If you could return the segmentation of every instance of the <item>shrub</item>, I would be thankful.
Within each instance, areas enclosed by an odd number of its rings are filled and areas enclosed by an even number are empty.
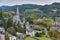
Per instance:
[[[41,37],[42,35],[42,33],[36,33],[35,36],[37,37]]]
[[[55,31],[50,31],[47,33],[51,36],[50,37],[60,38],[60,35],[57,30],[53,30]]]
[[[12,27],[11,27],[7,29],[7,32],[13,35],[16,35],[16,30]]]
[[[26,31],[26,29],[21,27],[18,27],[17,31],[21,33],[25,33]]]

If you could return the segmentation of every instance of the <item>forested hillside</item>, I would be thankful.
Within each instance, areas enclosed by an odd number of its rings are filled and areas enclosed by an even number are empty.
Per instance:
[[[33,15],[35,12],[36,16],[38,14],[39,16],[39,14],[43,16],[51,17],[56,16],[60,16],[60,3],[56,3],[55,1],[55,3],[48,5],[41,6],[43,5],[41,5],[29,4],[18,5],[12,6],[1,6],[0,8],[2,8],[4,12],[5,11],[12,11],[16,12],[16,7],[20,7],[19,8],[21,14],[27,13],[27,15],[32,13]],[[29,11],[30,11],[30,12],[29,13]]]

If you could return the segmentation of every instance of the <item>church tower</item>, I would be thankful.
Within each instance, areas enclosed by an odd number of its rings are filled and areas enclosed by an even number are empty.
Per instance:
[[[13,16],[13,22],[17,24],[15,25],[21,25],[19,26],[24,27],[25,21],[25,17],[23,17],[23,23],[21,20],[19,14],[19,7],[17,7],[16,13],[17,14]]]
[[[21,21],[20,22],[19,11],[19,7],[17,7],[16,18],[16,24],[20,23]]]
[[[17,14],[13,16],[13,22],[17,23],[16,24],[16,25],[21,22],[19,14],[19,7],[17,7],[16,13]]]

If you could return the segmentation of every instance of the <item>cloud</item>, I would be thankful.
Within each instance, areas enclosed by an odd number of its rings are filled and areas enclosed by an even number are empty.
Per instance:
[[[60,2],[60,0],[0,0],[0,5],[15,5],[19,4],[17,5],[26,4],[38,4],[39,5],[50,4],[54,2]]]

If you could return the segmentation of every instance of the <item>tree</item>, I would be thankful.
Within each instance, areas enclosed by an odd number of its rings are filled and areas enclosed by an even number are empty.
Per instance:
[[[3,20],[0,20],[0,26],[3,27],[4,25],[4,24]]]
[[[8,27],[9,28],[11,25],[12,27],[12,22],[13,20],[12,19],[13,17],[11,13],[7,11],[3,11],[5,12],[2,12],[2,14],[4,21],[4,26],[6,31]]]
[[[38,33],[38,31],[35,35],[36,37],[40,37],[44,34],[41,33]]]
[[[7,27],[8,28],[10,27],[13,26],[13,20],[11,19],[9,20],[8,18]]]
[[[31,15],[26,16],[26,21],[31,21],[29,22],[33,24],[33,19],[36,19],[36,16],[33,14],[29,14]]]
[[[39,21],[35,19],[33,21],[34,24],[39,24]]]
[[[57,34],[57,38],[60,38],[60,34]]]
[[[50,36],[51,37],[59,38],[60,36],[59,32],[56,30],[52,30],[54,31],[49,31],[48,33]]]
[[[45,27],[50,28],[52,25],[52,21],[50,19],[46,18],[44,19],[43,19],[40,21],[39,22],[43,24]]]
[[[5,36],[5,40],[10,40],[9,36],[6,34]]]
[[[26,29],[21,27],[19,27],[18,26],[17,31],[21,33],[25,33],[26,31]]]
[[[47,25],[48,28],[52,26],[52,22],[48,22]]]
[[[7,11],[6,11],[2,13],[3,16],[9,18],[7,19],[12,19],[12,17],[13,17],[11,13]]]
[[[44,29],[43,26],[34,26],[35,31],[36,30],[40,30]]]
[[[0,20],[2,17],[2,12],[0,12]]]
[[[7,32],[13,35],[16,35],[16,30],[12,27],[11,27],[7,29]]]
[[[4,27],[4,21],[2,15],[2,11],[0,11],[0,26],[3,27]]]

